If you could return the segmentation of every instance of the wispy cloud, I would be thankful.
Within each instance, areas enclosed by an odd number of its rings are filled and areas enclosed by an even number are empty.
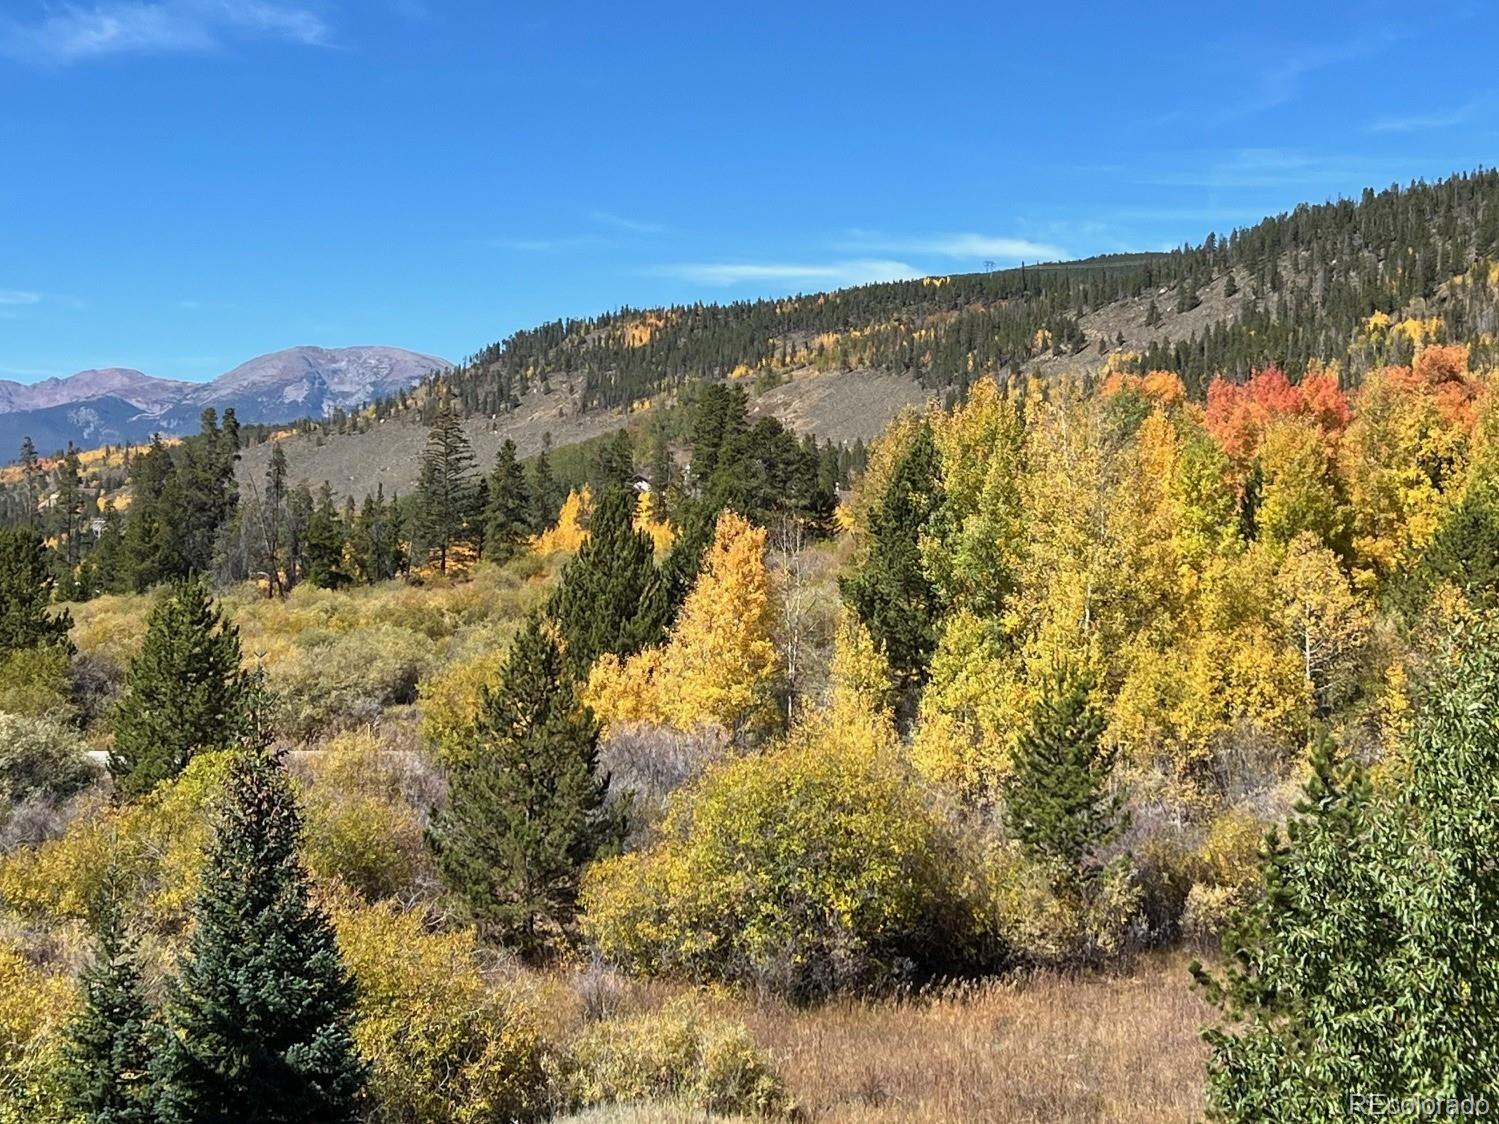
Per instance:
[[[708,285],[727,286],[756,283],[771,284],[789,284],[812,283],[850,285],[922,277],[923,271],[901,261],[874,259],[857,259],[824,263],[789,263],[715,262],[670,264],[650,268],[650,273]]]
[[[631,234],[651,235],[664,233],[667,229],[664,224],[625,217],[605,210],[593,210],[588,213],[589,219],[600,225]]]
[[[928,255],[959,259],[989,259],[1011,261],[1061,260],[1068,256],[1065,250],[1055,245],[1023,238],[972,233],[955,233],[894,236],[867,231],[857,230],[839,244],[841,248],[854,250]]]
[[[1220,126],[1291,104],[1304,94],[1309,77],[1341,65],[1366,60],[1385,51],[1405,37],[1399,32],[1387,27],[1359,34],[1342,42],[1307,45],[1271,44],[1249,47],[1241,43],[1221,46],[1221,66],[1233,76],[1232,92],[1221,101],[1205,103],[1201,98],[1190,99],[1189,104],[1158,116],[1149,123],[1155,127],[1188,121],[1201,125]],[[1253,59],[1253,66],[1244,66],[1246,59]]]
[[[86,61],[116,54],[196,52],[213,50],[234,37],[265,37],[306,45],[327,45],[331,29],[314,9],[275,0],[101,0],[89,4],[71,3],[48,7],[32,21],[0,16],[0,53],[25,61],[69,63]]]
[[[0,305],[9,307],[34,305],[40,303],[42,299],[41,295],[34,292],[6,289],[0,289]]]
[[[1376,133],[1412,133],[1433,131],[1450,128],[1470,122],[1477,116],[1482,106],[1480,102],[1474,101],[1450,110],[1435,112],[1386,117],[1374,120],[1366,126],[1366,131]]]

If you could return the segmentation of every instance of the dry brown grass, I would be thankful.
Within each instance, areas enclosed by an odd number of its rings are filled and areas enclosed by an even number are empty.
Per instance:
[[[1182,953],[1142,956],[1126,973],[1077,976],[1044,974],[952,988],[937,996],[910,1000],[842,1000],[809,1009],[739,998],[715,988],[703,998],[724,1016],[743,1020],[769,1054],[806,1120],[818,1124],[1054,1124],[1166,1124],[1202,1118],[1204,1048],[1198,1032],[1213,1014],[1193,988]],[[612,1016],[654,1008],[681,991],[676,985],[613,978]],[[583,976],[551,976],[547,1008],[571,1026],[553,1028],[564,1037],[576,1031]],[[579,1120],[654,1122],[706,1119],[662,1106],[637,1106]]]

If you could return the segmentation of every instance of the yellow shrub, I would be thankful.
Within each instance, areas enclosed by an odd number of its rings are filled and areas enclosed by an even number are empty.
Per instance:
[[[706,1112],[781,1116],[789,1107],[782,1083],[743,1025],[716,1020],[691,998],[679,1000],[654,1013],[627,1020],[608,1020],[592,1024],[573,1045],[569,1077],[569,1100],[580,1106],[659,1099],[682,1103]]]
[[[422,713],[422,734],[445,764],[451,765],[467,752],[476,715],[481,704],[483,690],[498,683],[500,670],[506,658],[505,648],[494,648],[449,664],[423,682],[419,695]]]
[[[197,756],[177,779],[160,786],[139,803],[124,805],[102,803],[73,821],[63,836],[0,857],[0,899],[23,916],[45,921],[85,920],[89,904],[111,874],[150,923],[170,932],[181,928],[198,886],[202,856],[210,835],[209,804],[221,789],[228,765],[228,753],[210,753]]]
[[[301,802],[304,819],[303,857],[311,873],[323,880],[337,880],[372,901],[410,891],[425,861],[422,823],[402,792],[400,769],[373,731],[347,732],[324,743],[309,765],[310,782],[302,787]]]
[[[362,1056],[370,1062],[377,1119],[405,1124],[486,1124],[493,1121],[533,1121],[547,1115],[547,1050],[536,1027],[535,1013],[506,1001],[506,995],[478,970],[472,932],[431,933],[423,930],[418,915],[385,904],[334,915],[340,950],[358,985],[354,1036]]]
[[[0,712],[37,717],[49,715],[67,719],[73,709],[70,693],[70,653],[63,646],[48,645],[12,651],[0,660]]]
[[[60,1031],[76,1003],[71,979],[47,974],[28,962],[18,950],[0,943],[0,1124],[47,1124],[64,1119],[55,1095],[54,1079],[59,1059]]]
[[[967,934],[954,918],[963,910],[955,895],[960,861],[951,840],[902,769],[866,744],[844,744],[833,730],[822,738],[803,736],[767,754],[721,763],[671,800],[659,841],[651,849],[598,863],[584,877],[585,928],[609,958],[638,970],[741,980],[793,995],[814,995],[885,980],[901,958],[917,969],[950,966]]]

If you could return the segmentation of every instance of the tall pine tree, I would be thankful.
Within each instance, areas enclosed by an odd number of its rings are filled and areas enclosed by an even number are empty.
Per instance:
[[[119,795],[129,798],[145,794],[162,781],[178,775],[196,752],[234,745],[243,731],[246,678],[240,667],[241,653],[237,630],[214,605],[208,590],[200,579],[192,579],[173,587],[151,612],[141,650],[131,664],[116,724],[115,741],[107,762]]]
[[[353,1124],[358,1116],[368,1073],[351,1037],[356,988],[342,961],[328,917],[309,902],[309,881],[298,854],[302,828],[291,784],[279,762],[262,748],[237,750],[229,772],[215,835],[206,857],[190,940],[164,1006],[167,1032],[161,1036],[155,1066],[158,1118],[162,1124]]]
[[[856,571],[840,582],[845,600],[851,605],[888,662],[900,691],[901,713],[908,716],[920,687],[926,683],[942,612],[939,595],[923,568],[920,541],[942,499],[938,454],[929,425],[923,424],[898,462],[882,495],[869,516],[869,542]]]
[[[0,529],[0,658],[18,650],[51,644],[69,644],[67,634],[73,624],[68,612],[53,613],[48,610],[54,583],[45,545],[37,532],[31,528]]]
[[[559,586],[549,602],[548,613],[557,624],[569,669],[581,680],[598,656],[608,651],[624,657],[661,640],[669,612],[663,583],[654,563],[654,546],[649,536],[634,527],[636,495],[629,487],[614,486],[605,493],[592,515],[588,537],[563,572]]]
[[[516,556],[530,534],[531,524],[531,499],[524,473],[516,458],[516,445],[507,437],[497,453],[494,468],[489,477],[486,507],[484,513],[484,554],[490,560],[503,563]]]
[[[472,473],[475,463],[470,444],[449,398],[444,397],[437,407],[422,458],[417,494],[417,537],[430,557],[435,557],[440,572],[446,572],[453,545],[473,540],[477,491]]]
[[[579,879],[584,865],[621,840],[622,821],[605,807],[607,783],[597,773],[598,724],[578,700],[576,682],[568,672],[560,646],[548,625],[534,615],[512,645],[496,689],[485,691],[470,750],[457,759],[450,778],[449,805],[436,818],[428,835],[442,883],[462,904],[463,913],[487,935],[533,954],[566,930],[576,914]]]

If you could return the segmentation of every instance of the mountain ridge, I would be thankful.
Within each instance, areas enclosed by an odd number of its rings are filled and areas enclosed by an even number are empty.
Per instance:
[[[453,366],[443,358],[396,347],[375,344],[330,349],[306,344],[255,357],[206,382],[157,378],[131,368],[100,368],[29,384],[0,379],[0,449],[17,449],[27,436],[40,451],[52,452],[71,442],[82,447],[110,443],[140,443],[157,433],[174,434],[195,432],[203,408],[234,409],[242,424],[281,424],[311,417],[325,417],[404,390],[429,375]]]

